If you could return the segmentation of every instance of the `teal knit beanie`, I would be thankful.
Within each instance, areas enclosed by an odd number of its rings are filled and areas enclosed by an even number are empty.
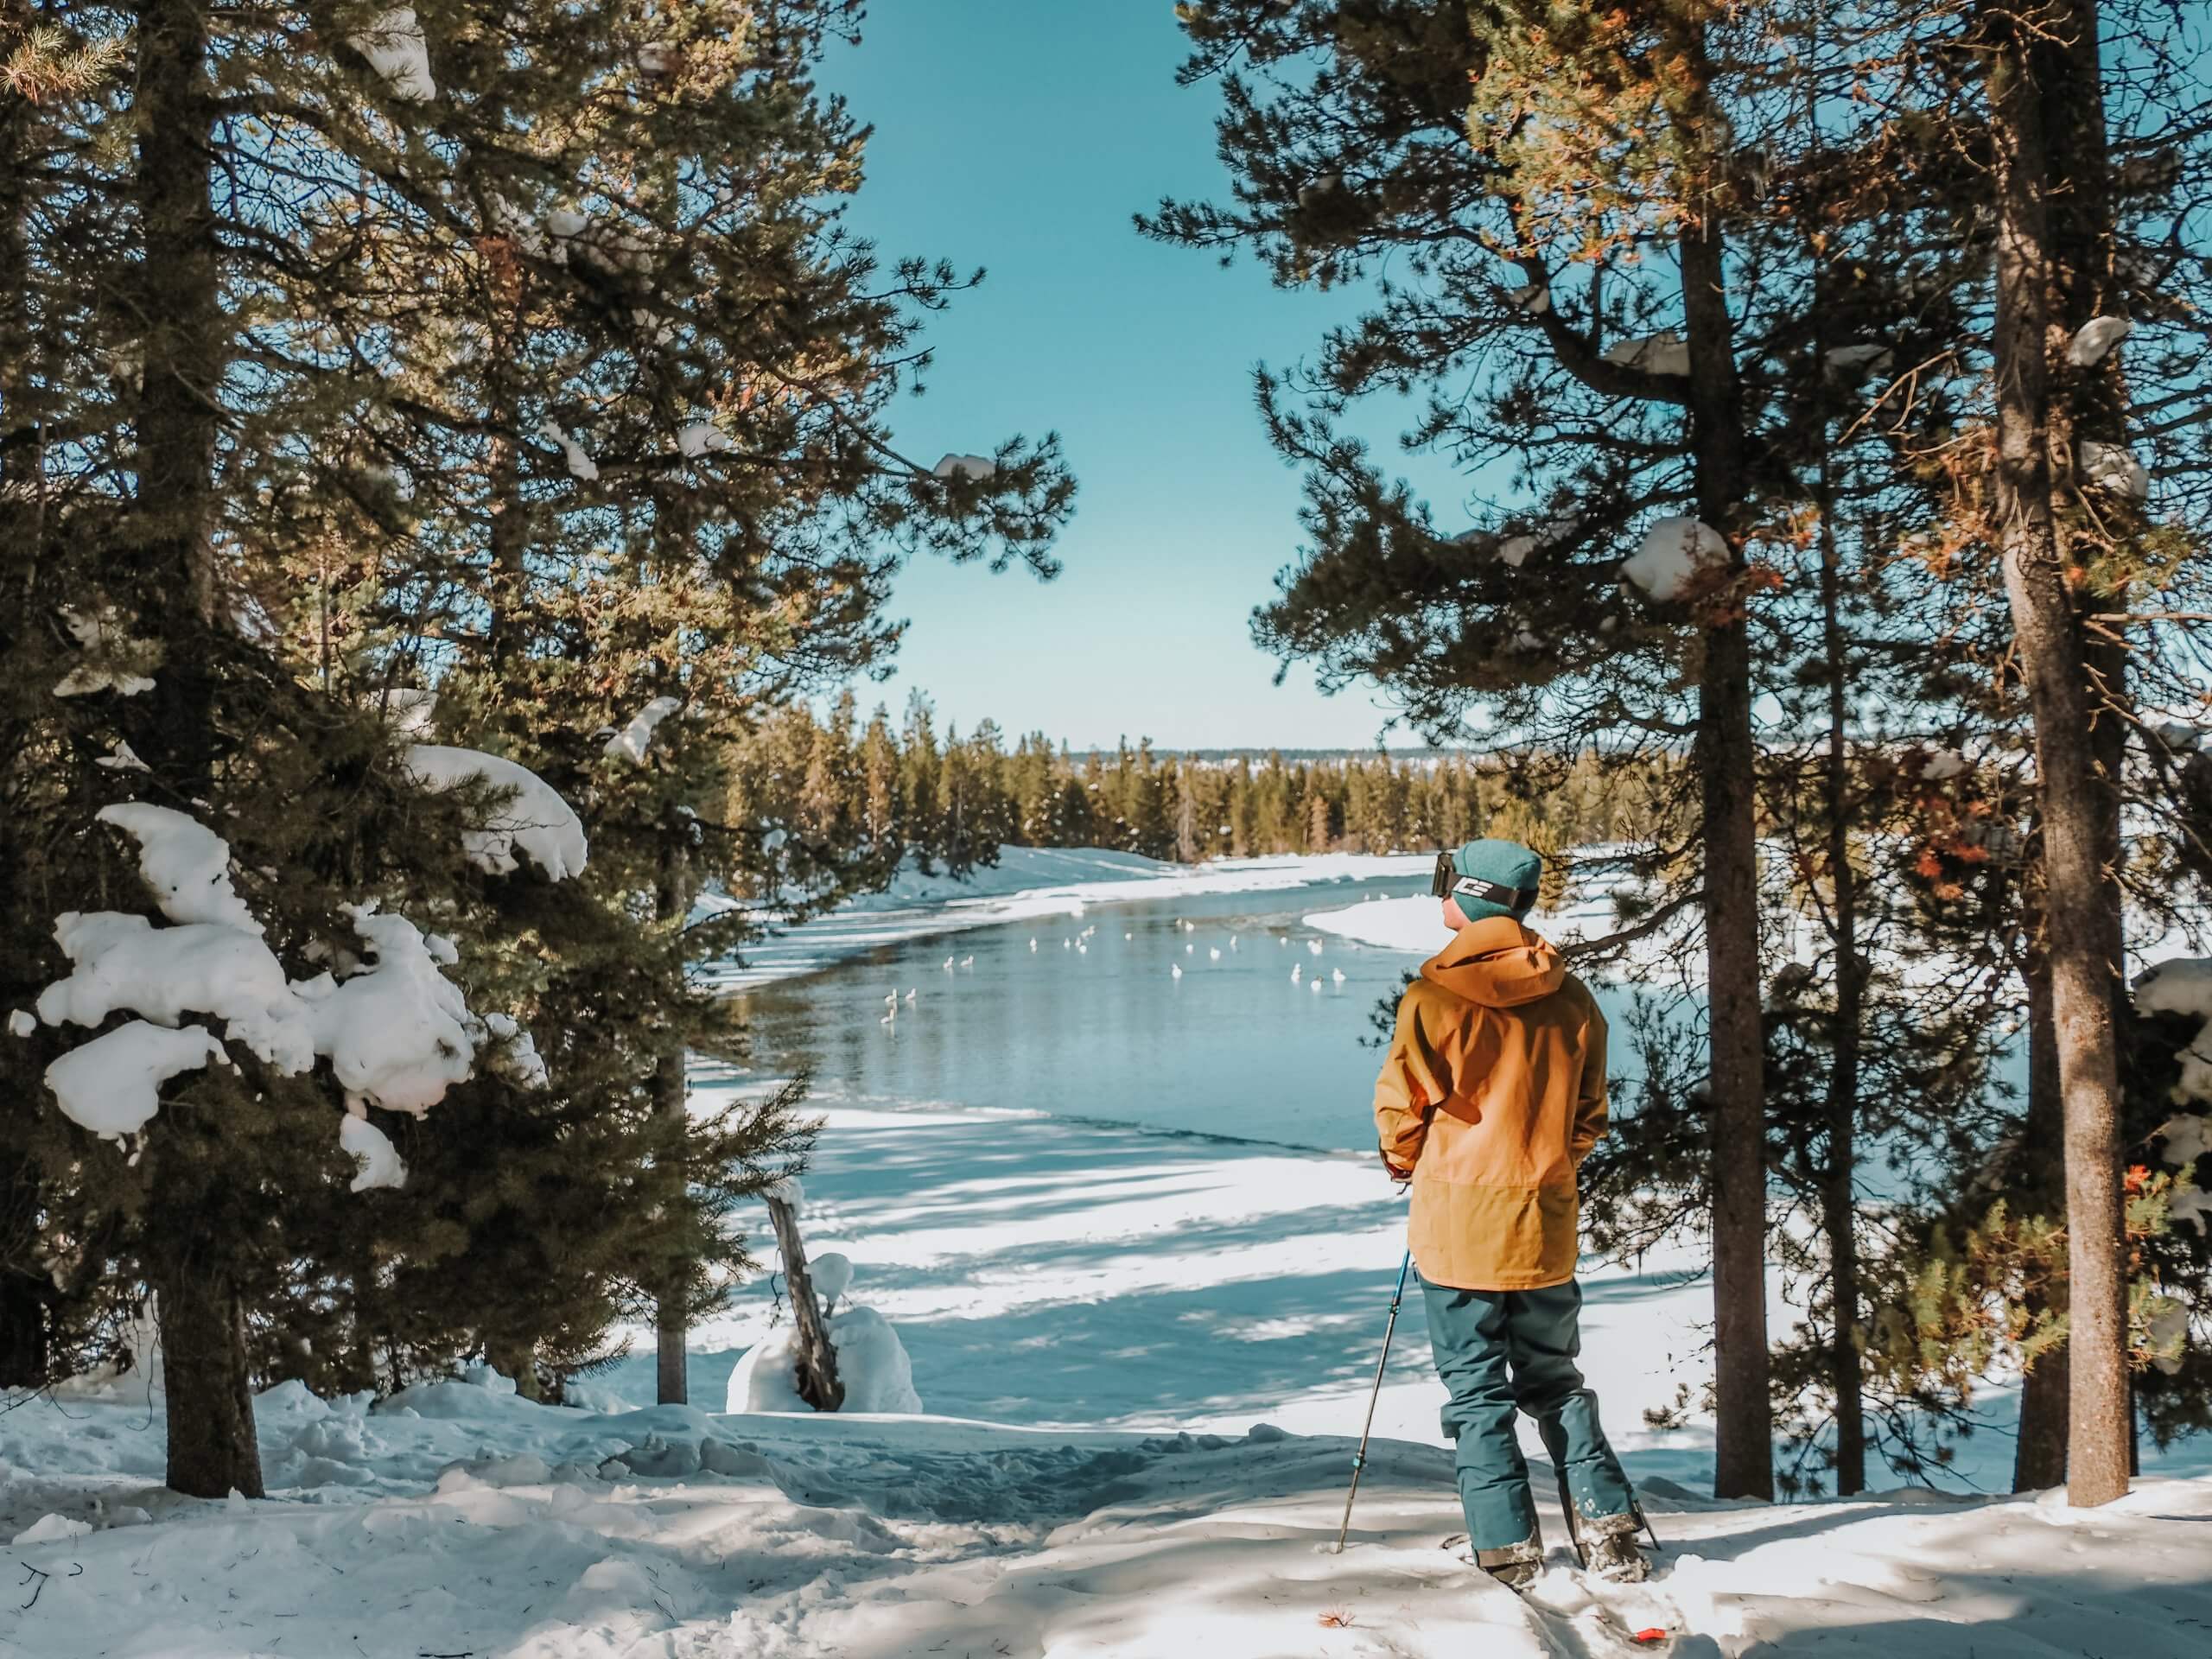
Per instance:
[[[1459,874],[1510,888],[1534,890],[1539,887],[1543,875],[1543,861],[1536,852],[1516,842],[1481,838],[1461,846],[1453,855],[1453,866]],[[1492,917],[1509,917],[1526,914],[1487,899],[1460,893],[1455,897],[1459,910],[1470,923]]]

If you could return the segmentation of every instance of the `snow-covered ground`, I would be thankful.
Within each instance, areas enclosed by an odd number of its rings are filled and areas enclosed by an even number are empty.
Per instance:
[[[1703,1383],[1708,1289],[1688,1259],[1653,1260],[1630,1274],[1586,1261],[1585,1368],[1667,1549],[1650,1587],[1597,1593],[1570,1570],[1544,1462],[1529,1439],[1554,1569],[1527,1603],[1489,1585],[1441,1544],[1460,1527],[1417,1299],[1399,1322],[1348,1552],[1330,1551],[1402,1242],[1403,1205],[1367,1157],[939,1101],[830,1096],[801,1217],[811,1255],[847,1259],[854,1311],[872,1309],[899,1332],[924,1416],[724,1414],[739,1353],[776,1332],[772,1281],[747,1287],[728,1316],[695,1332],[691,1407],[637,1408],[652,1387],[644,1355],[580,1389],[594,1410],[535,1406],[488,1376],[420,1386],[387,1401],[321,1402],[287,1384],[258,1402],[269,1502],[182,1500],[162,1490],[162,1409],[129,1379],[0,1410],[0,1540],[13,1543],[16,1597],[0,1603],[0,1658],[266,1659],[268,1656],[501,1659],[972,1656],[1440,1656],[1536,1659],[1641,1652],[1624,1631],[1663,1630],[1681,1655],[1816,1652],[1909,1659],[2014,1653],[2202,1659],[2212,1649],[2212,1444],[2151,1452],[2134,1494],[2108,1510],[2069,1512],[2056,1497],[2003,1498],[2012,1399],[1999,1387],[1948,1478],[1958,1488],[1781,1507],[1712,1503],[1708,1430],[1649,1427],[1643,1413]],[[1372,944],[1427,949],[1433,904],[1352,906]],[[1071,902],[1014,889],[990,899],[1006,920]],[[1238,874],[1100,875],[1115,891]],[[764,1081],[700,1077],[701,1105]],[[1310,868],[1266,874],[1249,891],[1331,878]]]
[[[1002,1115],[836,1107],[806,1188],[809,1247],[853,1255],[855,1291],[899,1325],[928,1417],[728,1415],[695,1371],[695,1407],[598,1412],[533,1406],[486,1378],[419,1387],[385,1402],[316,1401],[289,1384],[258,1402],[270,1501],[201,1503],[161,1491],[161,1412],[141,1397],[30,1402],[0,1417],[0,1538],[10,1539],[18,1594],[0,1605],[0,1653],[50,1659],[466,1655],[476,1659],[988,1656],[1441,1656],[1529,1659],[1635,1651],[1622,1630],[1669,1630],[1678,1654],[1817,1653],[1944,1659],[1974,1652],[2202,1659],[2212,1616],[2205,1529],[2212,1527],[2212,1462],[2166,1459],[2117,1507],[2072,1513],[2056,1501],[1910,1493],[1774,1508],[1704,1501],[1705,1436],[1643,1428],[1637,1410],[1694,1375],[1698,1285],[1591,1271],[1584,1358],[1667,1549],[1652,1586],[1598,1594],[1565,1567],[1565,1531],[1535,1464],[1554,1567],[1529,1605],[1487,1585],[1442,1544],[1460,1526],[1416,1304],[1403,1319],[1347,1553],[1330,1552],[1398,1249],[1400,1209],[1360,1160]]]
[[[683,1407],[607,1416],[548,1408],[458,1382],[372,1412],[286,1395],[262,1400],[264,1438],[297,1468],[317,1458],[351,1482],[254,1503],[182,1501],[154,1486],[159,1444],[144,1405],[28,1406],[8,1419],[6,1452],[52,1471],[10,1476],[4,1517],[17,1593],[0,1605],[0,1652],[50,1658],[612,1659],[613,1656],[873,1659],[930,1655],[1239,1659],[1295,1654],[1529,1659],[1636,1651],[1623,1630],[1668,1630],[1682,1654],[1802,1653],[1951,1659],[1977,1652],[2202,1659],[2212,1615],[2202,1530],[2212,1524],[2212,1482],[2148,1479],[2112,1509],[2077,1514],[2047,1498],[1961,1502],[1894,1497],[1782,1508],[1721,1506],[1647,1484],[1652,1518],[1671,1546],[1654,1585],[1594,1597],[1576,1574],[1554,1569],[1527,1604],[1482,1581],[1440,1543],[1458,1526],[1444,1448],[1388,1442],[1373,1453],[1346,1553],[1332,1554],[1349,1446],[1259,1426],[1234,1437],[1048,1433],[932,1418],[720,1417]]]
[[[1189,867],[1101,849],[1041,849],[1006,847],[995,867],[977,869],[965,879],[922,874],[909,863],[884,893],[862,897],[827,917],[772,934],[746,949],[742,965],[730,964],[713,976],[717,986],[734,991],[811,972],[880,946],[1016,920],[1080,915],[1096,904],[1212,894],[1265,892],[1421,874],[1433,861],[1431,855],[1339,854],[1227,860]]]

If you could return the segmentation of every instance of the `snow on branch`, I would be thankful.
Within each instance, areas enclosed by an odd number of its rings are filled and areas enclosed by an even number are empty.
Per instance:
[[[437,89],[431,73],[426,40],[414,10],[401,7],[378,15],[367,29],[348,36],[349,41],[385,80],[392,97],[405,101],[425,102],[436,99]]]
[[[314,1051],[328,1058],[351,1107],[365,1103],[418,1116],[442,1099],[449,1087],[471,1077],[482,1026],[471,1016],[460,986],[445,977],[423,933],[405,918],[361,905],[342,906],[374,960],[361,971],[340,982],[325,975],[296,987],[312,1023]]]
[[[1654,600],[1664,603],[1679,600],[1700,584],[1712,571],[1726,567],[1730,555],[1726,539],[1717,530],[1691,517],[1666,517],[1655,521],[1646,531],[1637,552],[1621,565],[1620,575]]]
[[[95,1135],[118,1141],[139,1131],[159,1112],[159,1085],[181,1071],[200,1068],[209,1061],[228,1062],[223,1046],[203,1026],[193,1025],[173,1030],[137,1020],[90,1041],[56,1059],[46,1069],[45,1078],[65,1116]]]
[[[232,887],[229,874],[229,846],[222,838],[183,813],[149,803],[130,802],[108,805],[95,814],[97,820],[120,827],[139,842],[139,874],[152,890],[160,910],[173,922],[219,924],[258,937],[264,929]]]
[[[474,1014],[460,986],[440,971],[459,960],[452,941],[424,934],[402,916],[379,913],[372,904],[341,906],[365,947],[366,962],[341,980],[327,972],[308,982],[289,982],[255,919],[228,886],[229,845],[185,814],[130,802],[99,813],[138,837],[143,877],[175,925],[158,927],[143,916],[116,912],[62,914],[54,931],[73,970],[43,990],[35,1006],[46,1025],[100,1025],[118,1012],[138,1017],[56,1059],[46,1077],[66,1115],[98,1134],[118,1137],[139,1132],[158,1112],[160,1084],[179,1072],[229,1055],[206,1027],[181,1024],[187,1012],[213,1015],[264,1063],[282,1075],[301,1075],[327,1058],[350,1111],[340,1143],[362,1163],[353,1190],[399,1184],[405,1172],[388,1141],[365,1120],[369,1105],[420,1116],[473,1073],[480,1057],[493,1071],[524,1087],[545,1087],[546,1069],[531,1038],[509,1014]],[[10,1029],[25,1035],[23,1020],[11,1018]]]
[[[493,810],[483,825],[463,832],[464,852],[471,862],[490,874],[507,874],[518,868],[518,847],[551,880],[559,880],[581,873],[589,851],[582,823],[564,799],[533,772],[507,759],[467,748],[418,743],[404,751],[405,769],[419,785],[435,793],[479,783],[508,793],[508,800]]]
[[[2085,483],[2114,493],[2139,504],[2149,499],[2150,478],[2142,463],[2123,445],[2086,439],[2078,450],[2078,470]]]
[[[87,657],[53,687],[54,696],[70,698],[110,690],[126,698],[153,690],[155,680],[135,671],[150,653],[152,647],[131,636],[113,606],[105,606],[91,615],[65,607],[60,611],[64,622]]]
[[[341,1119],[340,1138],[341,1149],[356,1158],[358,1172],[349,1186],[356,1193],[376,1188],[397,1188],[404,1185],[406,1167],[389,1138],[364,1116],[351,1110]]]
[[[2076,332],[2069,342],[2067,352],[2068,363],[2075,367],[2090,367],[2100,362],[2112,347],[2126,339],[2132,331],[2132,321],[2125,317],[2102,315],[2093,319]]]
[[[677,435],[677,448],[681,454],[689,459],[698,459],[710,453],[734,453],[738,447],[734,441],[710,422],[694,422],[682,428]]]
[[[1618,341],[1603,353],[1603,360],[1611,365],[1660,375],[1687,376],[1689,372],[1688,346],[1675,330],[1668,329],[1649,336]]]
[[[604,752],[608,757],[625,756],[642,766],[658,725],[682,707],[682,699],[665,695],[651,701],[604,744]]]
[[[537,434],[557,446],[563,454],[567,469],[572,477],[585,482],[597,481],[600,474],[596,462],[581,444],[574,440],[549,416],[540,423]]]
[[[2176,958],[2156,964],[2137,977],[2133,988],[2135,1003],[2145,1013],[2186,1015],[2198,1020],[2198,1029],[2180,1056],[2181,1071],[2171,1094],[2176,1104],[2204,1104],[2212,1101],[2212,958]],[[2201,1112],[2181,1112],[2165,1121],[2152,1135],[2162,1142],[2162,1161],[2185,1173],[2212,1152],[2212,1116]],[[2202,1235],[2212,1222],[2212,1194],[2184,1183],[2171,1194],[2168,1211],[2174,1222],[2189,1222]]]
[[[57,918],[54,936],[74,967],[72,974],[48,986],[37,1000],[37,1014],[48,1025],[99,1026],[117,1012],[130,1012],[160,1025],[176,1027],[188,1012],[224,1020],[229,1038],[243,1043],[263,1061],[289,1075],[310,1068],[317,1048],[313,1030],[277,960],[257,931],[207,922],[156,929],[145,917],[114,912],[69,912]]]
[[[982,480],[993,478],[997,471],[996,462],[991,458],[976,455],[948,453],[939,460],[932,470],[934,477],[949,480],[957,478]]]

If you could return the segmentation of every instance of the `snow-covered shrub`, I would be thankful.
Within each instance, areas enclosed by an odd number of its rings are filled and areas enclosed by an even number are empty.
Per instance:
[[[73,971],[44,988],[36,1007],[46,1025],[100,1026],[118,1012],[139,1016],[54,1060],[45,1076],[64,1114],[96,1134],[118,1138],[142,1132],[159,1111],[159,1084],[184,1071],[230,1059],[224,1041],[238,1042],[280,1075],[299,1076],[326,1058],[346,1095],[349,1113],[340,1124],[340,1144],[361,1166],[353,1190],[401,1185],[405,1170],[387,1138],[365,1119],[367,1105],[419,1115],[472,1074],[480,1051],[490,1050],[499,1070],[527,1087],[545,1083],[543,1065],[528,1036],[509,1015],[476,1016],[459,986],[440,970],[458,959],[454,946],[368,904],[342,906],[365,948],[341,979],[327,972],[305,982],[290,981],[231,881],[229,844],[196,821],[166,808],[127,802],[97,815],[130,832],[140,843],[140,873],[173,926],[156,927],[146,917],[116,912],[63,913],[54,932]],[[183,1024],[187,1013],[211,1015],[225,1026],[221,1041],[204,1026]]]
[[[849,1304],[825,1319],[843,1395],[842,1412],[917,1415],[925,1409],[913,1385],[910,1359],[894,1327],[874,1308]],[[732,1371],[724,1408],[730,1413],[801,1413],[813,1410],[798,1390],[799,1344],[796,1325],[786,1324],[747,1351]],[[812,1263],[818,1291],[827,1301],[841,1295],[852,1281],[852,1263],[840,1253],[827,1253]]]

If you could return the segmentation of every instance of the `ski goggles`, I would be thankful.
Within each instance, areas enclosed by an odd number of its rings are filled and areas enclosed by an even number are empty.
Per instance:
[[[1452,852],[1440,852],[1432,876],[1431,897],[1438,899],[1465,896],[1491,902],[1519,916],[1532,908],[1540,895],[1539,888],[1517,888],[1459,874],[1454,863]]]

